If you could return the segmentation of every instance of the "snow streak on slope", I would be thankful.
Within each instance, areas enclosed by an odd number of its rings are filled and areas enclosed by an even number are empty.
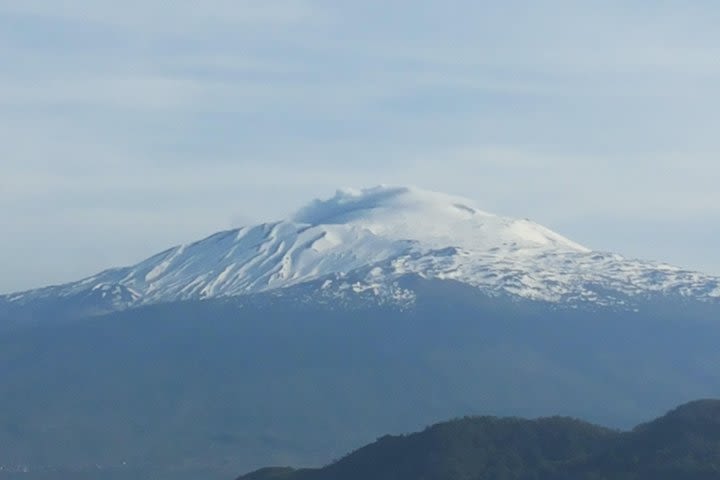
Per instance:
[[[40,298],[87,296],[89,292],[106,300],[110,308],[123,308],[139,304],[240,295],[278,289],[325,278],[324,289],[351,287],[357,291],[386,292],[402,275],[413,274],[428,278],[452,279],[475,286],[490,294],[509,294],[527,298],[557,302],[623,303],[623,296],[655,293],[674,294],[709,299],[720,298],[720,283],[718,279],[664,265],[628,260],[618,255],[594,252],[530,221],[505,218],[478,210],[467,199],[406,187],[382,187],[357,191],[340,191],[331,199],[314,201],[287,220],[219,233],[193,244],[176,247],[130,267],[109,270],[78,282],[9,296],[11,302],[27,303]]]
[[[370,231],[358,227],[331,226],[324,228],[315,228],[288,222],[278,222],[222,232],[195,243],[176,247],[152,257],[135,266],[108,270],[97,275],[72,284],[11,296],[11,300],[30,299],[35,296],[72,296],[101,285],[121,285],[137,293],[139,302],[129,303],[151,303],[187,299],[199,299],[259,292],[291,285],[323,277],[330,273],[352,271],[365,265],[399,255],[408,250],[409,242],[394,241],[373,235]]]

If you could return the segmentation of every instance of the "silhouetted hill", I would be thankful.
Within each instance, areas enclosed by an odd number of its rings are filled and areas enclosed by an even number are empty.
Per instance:
[[[478,480],[482,479],[501,480],[707,480],[720,478],[720,400],[703,400],[684,405],[656,420],[640,426],[629,432],[621,432],[567,418],[558,417],[528,420],[514,418],[470,417],[434,425],[421,432],[404,436],[386,436],[330,465],[320,469],[293,470],[286,468],[265,469],[243,476],[238,480]]]

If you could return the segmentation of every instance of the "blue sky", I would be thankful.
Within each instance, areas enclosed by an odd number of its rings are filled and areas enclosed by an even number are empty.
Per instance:
[[[533,219],[587,246],[720,274],[720,256],[716,247],[720,232],[720,113],[720,4],[708,1],[547,1],[543,2],[284,0],[134,0],[123,2],[105,0],[0,0],[0,211],[3,227],[1,292],[77,279],[109,266],[132,263],[166,247],[241,224],[280,218],[314,197],[331,195],[336,188],[407,183],[468,197],[486,211]]]

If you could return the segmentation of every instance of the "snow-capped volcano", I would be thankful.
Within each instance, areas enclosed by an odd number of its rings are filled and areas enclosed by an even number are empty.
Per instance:
[[[720,299],[720,279],[666,265],[626,259],[618,255],[592,251],[534,222],[503,217],[481,211],[466,199],[409,187],[379,187],[355,191],[343,190],[328,200],[317,200],[302,208],[285,220],[221,232],[192,244],[177,246],[130,267],[111,269],[77,282],[6,296],[7,302],[22,304],[38,299],[79,297],[107,304],[109,308],[121,308],[152,303],[242,295],[284,288],[312,281],[321,281],[324,289],[349,289],[387,294],[403,275],[414,274],[425,278],[450,279],[474,286],[489,294],[505,294],[552,302],[592,302],[602,304],[622,304],[628,297],[653,293],[674,294],[708,300]]]

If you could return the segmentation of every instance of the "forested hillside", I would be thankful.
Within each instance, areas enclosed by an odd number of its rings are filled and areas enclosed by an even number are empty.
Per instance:
[[[613,430],[572,419],[557,417],[534,420],[488,417],[469,417],[435,425],[421,432],[405,436],[386,436],[321,469],[294,470],[287,468],[269,468],[243,476],[239,480],[542,480],[708,480],[720,478],[720,400],[703,400],[684,405],[656,420],[626,432]]]

